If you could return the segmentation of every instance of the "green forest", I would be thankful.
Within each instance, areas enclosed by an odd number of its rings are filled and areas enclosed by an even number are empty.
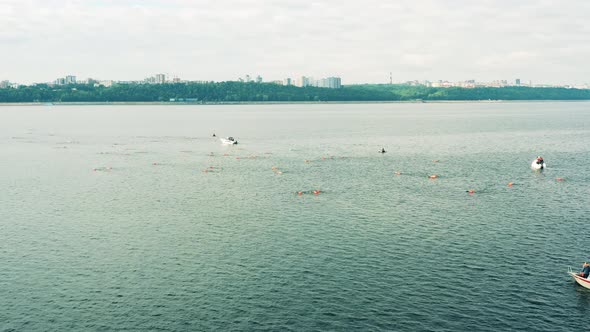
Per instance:
[[[24,86],[17,88],[0,89],[0,103],[46,102],[176,102],[209,103],[258,102],[312,102],[345,101],[442,101],[497,100],[590,100],[590,90],[559,88],[535,88],[514,86],[497,88],[491,87],[467,88],[436,88],[421,86],[378,84],[350,85],[337,89],[285,86],[268,83],[212,82],[208,83],[146,84],[116,84],[110,87],[86,85],[73,85],[53,86],[41,84],[33,86]]]

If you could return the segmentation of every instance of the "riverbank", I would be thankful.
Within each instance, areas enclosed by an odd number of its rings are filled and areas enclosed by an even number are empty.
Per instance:
[[[465,88],[438,88],[422,86],[394,85],[362,85],[344,86],[338,89],[287,86],[265,83],[220,82],[203,84],[147,84],[115,85],[108,87],[81,85],[50,86],[46,85],[27,86],[16,89],[0,89],[0,103],[28,103],[45,105],[71,103],[83,105],[96,104],[145,104],[149,105],[172,104],[220,104],[224,105],[247,104],[335,103],[380,103],[403,102],[415,103],[430,102],[472,102],[574,100],[590,100],[590,90],[558,88],[537,88],[512,86],[495,88],[489,87]]]
[[[95,105],[99,106],[134,105],[142,105],[151,106],[156,105],[160,106],[197,105],[293,105],[308,104],[312,105],[331,104],[445,104],[458,103],[462,104],[469,103],[525,103],[572,102],[590,102],[590,100],[434,100],[424,101],[420,100],[412,101],[288,101],[282,102],[278,101],[258,102],[54,102],[50,103],[34,102],[12,103],[0,103],[0,107],[5,106],[43,106],[47,107],[54,106],[91,106]]]

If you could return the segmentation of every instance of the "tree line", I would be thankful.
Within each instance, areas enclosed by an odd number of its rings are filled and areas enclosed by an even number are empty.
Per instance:
[[[537,88],[513,86],[496,88],[490,87],[466,88],[453,87],[449,88],[438,88],[422,86],[378,84],[350,85],[338,89],[286,86],[268,83],[214,82],[207,83],[145,84],[115,84],[109,87],[77,84],[76,85],[53,86],[41,84],[16,88],[0,89],[0,103],[39,102],[191,102],[211,103],[252,102],[310,102],[333,101],[456,101],[484,100],[590,100],[590,90],[559,88]]]

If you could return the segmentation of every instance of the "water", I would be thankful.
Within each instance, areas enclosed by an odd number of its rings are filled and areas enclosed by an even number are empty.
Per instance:
[[[1,331],[147,331],[315,331],[418,331],[515,330],[570,331],[584,327],[590,312],[590,292],[575,285],[566,273],[568,265],[578,268],[589,256],[587,231],[590,176],[590,103],[498,103],[188,106],[28,106],[0,108],[0,327]],[[533,173],[528,166],[538,154],[544,156],[549,169]],[[212,135],[237,137],[240,145],[223,147]],[[388,153],[377,153],[384,146]]]

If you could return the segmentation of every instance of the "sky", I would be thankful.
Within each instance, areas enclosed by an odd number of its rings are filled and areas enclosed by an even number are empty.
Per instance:
[[[590,0],[310,0],[0,0],[0,80],[22,83],[45,82],[71,74],[84,78],[123,80],[140,80],[158,72],[190,80],[227,81],[240,77],[261,75],[265,81],[308,76],[316,78],[339,76],[344,84],[369,83],[388,83],[391,71],[394,83],[412,80],[486,81],[501,80],[554,84],[590,84]]]

